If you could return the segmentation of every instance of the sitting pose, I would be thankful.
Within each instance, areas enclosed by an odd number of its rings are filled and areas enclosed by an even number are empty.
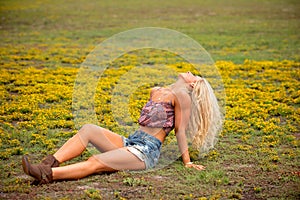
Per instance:
[[[140,170],[153,168],[157,163],[160,155],[160,151],[162,144],[170,131],[174,129],[178,145],[185,167],[203,170],[204,166],[195,164],[191,162],[188,149],[188,139],[191,138],[193,146],[203,151],[212,148],[216,140],[216,136],[221,124],[221,116],[217,100],[210,85],[205,79],[188,72],[186,73],[180,73],[176,82],[169,87],[156,87],[151,90],[149,102],[143,107],[139,120],[139,129],[137,130],[127,138],[95,125],[89,124],[85,125],[71,138],[53,155],[49,155],[39,164],[31,164],[27,156],[22,157],[22,164],[24,172],[34,178],[37,183],[49,183],[55,180],[80,179],[89,175],[101,172],[112,172],[120,170]],[[79,156],[86,148],[89,143],[93,144],[101,153],[91,157],[86,161],[59,167],[59,164]]]

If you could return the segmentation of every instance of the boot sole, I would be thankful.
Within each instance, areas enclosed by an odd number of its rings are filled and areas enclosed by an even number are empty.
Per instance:
[[[29,162],[27,156],[23,156],[22,159],[22,163],[23,171],[28,175],[30,175],[29,170]]]

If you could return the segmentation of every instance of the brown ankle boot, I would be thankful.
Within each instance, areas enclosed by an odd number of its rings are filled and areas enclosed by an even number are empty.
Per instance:
[[[49,155],[42,160],[42,164],[48,165],[52,167],[59,167],[59,162],[53,155]]]
[[[22,162],[23,169],[26,174],[35,178],[37,184],[42,184],[49,183],[53,182],[52,170],[50,165],[40,164],[35,165],[30,163],[28,157],[23,155]]]

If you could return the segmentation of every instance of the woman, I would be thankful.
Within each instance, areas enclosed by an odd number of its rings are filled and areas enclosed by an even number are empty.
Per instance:
[[[79,179],[95,173],[104,172],[111,172],[121,170],[140,170],[152,168],[157,164],[160,153],[161,146],[170,131],[174,129],[182,157],[183,164],[188,168],[194,168],[202,171],[205,167],[201,165],[197,165],[191,162],[188,149],[188,138],[192,139],[194,147],[202,151],[213,147],[216,137],[217,132],[221,125],[221,116],[216,98],[209,84],[205,79],[188,72],[179,74],[178,79],[171,87],[165,88],[156,87],[151,90],[150,99],[148,103],[143,107],[139,121],[140,128],[133,134],[126,138],[103,128],[91,124],[85,125],[53,155],[49,155],[39,164],[31,164],[26,156],[23,157],[22,162],[23,168],[25,173],[35,178],[38,183],[49,183],[56,180]],[[102,153],[91,157],[86,161],[65,166],[59,167],[59,164],[69,160],[78,156],[86,149],[88,143],[91,143]]]

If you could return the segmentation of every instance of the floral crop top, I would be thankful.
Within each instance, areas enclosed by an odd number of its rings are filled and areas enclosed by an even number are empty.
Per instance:
[[[174,128],[175,120],[175,114],[174,107],[171,102],[155,102],[150,99],[147,103],[143,108],[141,112],[140,117],[138,121],[139,125],[148,127],[157,128],[163,128],[167,135]]]

